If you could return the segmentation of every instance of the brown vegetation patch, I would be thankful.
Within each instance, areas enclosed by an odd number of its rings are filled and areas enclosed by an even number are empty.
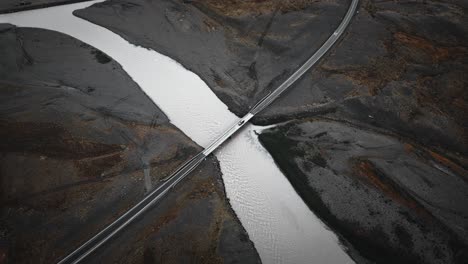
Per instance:
[[[388,83],[395,80],[399,79],[403,72],[406,66],[406,62],[401,59],[393,59],[383,58],[372,63],[369,67],[365,67],[357,70],[351,70],[344,73],[347,77],[359,84],[367,87],[369,94],[373,96],[378,94],[381,89]]]
[[[8,259],[8,249],[5,245],[1,245],[0,243],[0,264],[6,264]]]
[[[75,161],[75,165],[76,165],[81,175],[87,178],[94,178],[102,176],[104,172],[109,172],[113,168],[119,164],[123,160],[122,156],[120,152],[117,152],[112,154],[85,159]]]
[[[314,3],[318,0],[200,0],[194,2],[203,5],[212,10],[216,12],[225,16],[232,17],[237,17],[249,15],[257,15],[270,13],[275,12],[276,9],[284,13],[287,12],[296,11],[304,9]]]
[[[448,59],[457,57],[462,54],[467,52],[466,48],[462,47],[438,47],[428,40],[424,38],[416,36],[413,36],[403,32],[397,32],[393,35],[395,39],[400,42],[404,45],[416,49],[421,50],[431,57],[434,63],[437,63]]]
[[[446,167],[450,169],[450,170],[458,175],[462,176],[465,179],[463,180],[468,180],[468,171],[466,170],[462,167],[458,165],[454,162],[447,158],[437,153],[432,151],[428,151],[429,155],[436,161]]]
[[[424,148],[418,149],[411,144],[405,142],[404,146],[405,150],[409,153],[413,153],[420,157],[424,161],[426,162],[431,159],[436,162],[442,165],[451,171],[459,176],[461,176],[463,180],[468,181],[468,171],[464,167],[459,165],[455,162],[444,156],[431,150]],[[463,160],[461,163],[463,164]]]
[[[152,252],[152,256],[164,262],[172,263],[169,259],[171,254],[166,255],[163,251],[176,247],[181,247],[188,251],[187,254],[197,263],[220,263],[221,260],[217,253],[217,243],[221,230],[220,224],[225,217],[226,210],[223,210],[215,205],[212,216],[206,216],[211,218],[211,224],[207,226],[203,234],[204,238],[200,238],[200,234],[195,231],[186,230],[183,232],[174,234],[167,236],[162,233],[164,240],[163,245],[159,244],[159,239],[152,245],[159,249],[159,252]],[[155,222],[141,233],[138,238],[139,247],[143,247],[143,243],[148,240],[151,236],[156,236],[163,228],[167,227],[171,229],[178,227],[170,226],[180,217],[181,213],[191,206],[195,202],[192,200],[197,200],[204,199],[206,196],[215,191],[215,187],[212,182],[211,178],[199,181],[195,180],[190,189],[194,188],[192,192],[186,195],[182,194],[172,202],[170,207],[159,216]],[[190,247],[183,246],[178,246],[181,240],[186,240],[191,239]],[[184,222],[184,225],[191,225],[191,222]],[[217,202],[217,198],[210,201]]]
[[[468,79],[463,74],[463,69],[453,69],[449,80],[445,81],[443,80],[448,77],[442,77],[438,75],[434,76],[429,75],[427,76],[420,76],[417,80],[416,91],[418,104],[429,107],[431,111],[439,114],[444,115],[448,118],[453,120],[462,126],[467,123],[465,113],[468,113],[468,91],[466,88],[468,84]],[[461,130],[459,134],[466,134],[466,130]]]
[[[200,199],[205,198],[209,196],[214,192],[216,191],[215,188],[214,184],[210,178],[209,180],[201,182],[202,183],[197,184],[197,185],[189,195],[189,199]]]
[[[60,186],[56,188],[52,188],[42,191],[25,195],[16,199],[7,200],[2,205],[13,207],[19,207],[31,209],[47,214],[56,214],[51,211],[63,211],[67,210],[71,207],[78,205],[80,205],[78,210],[73,209],[76,214],[82,219],[85,219],[91,208],[89,201],[93,200],[96,195],[106,187],[108,181],[95,181],[89,184],[91,182],[79,182],[64,186]]]
[[[0,152],[26,152],[39,154],[60,159],[79,159],[110,154],[121,150],[120,145],[109,145],[90,141],[83,138],[75,137],[67,130],[58,124],[38,122],[14,122],[2,121],[0,124],[0,137],[4,139],[0,143]]]
[[[165,214],[159,218],[155,225],[154,224],[151,230],[151,233],[156,233],[164,226],[176,219],[179,214],[179,212],[181,209],[181,205],[177,204],[175,204],[169,211],[165,212]]]
[[[428,216],[429,214],[425,208],[423,207],[406,192],[399,187],[389,178],[374,166],[374,164],[367,160],[358,160],[355,164],[354,171],[361,181],[374,188],[378,190],[386,196],[390,198],[394,201],[403,206],[413,210],[419,214],[424,216]]]
[[[415,148],[412,144],[406,143],[403,144],[403,145],[406,152],[409,153],[413,153],[415,149]]]
[[[169,133],[174,132],[172,128],[162,125],[156,123],[156,121],[153,121],[152,123],[148,125],[144,124],[133,123],[129,123],[125,124],[133,131],[134,131],[134,134],[138,140],[143,140],[147,137],[152,134]]]
[[[399,57],[397,58],[381,57],[372,61],[367,65],[361,67],[344,69],[337,69],[327,66],[326,64],[321,66],[321,70],[331,74],[343,75],[344,77],[358,85],[366,87],[368,94],[362,94],[358,91],[354,90],[347,95],[347,97],[354,97],[360,95],[369,95],[374,96],[378,94],[382,88],[383,88],[390,82],[400,79],[405,70],[407,63],[405,60]]]

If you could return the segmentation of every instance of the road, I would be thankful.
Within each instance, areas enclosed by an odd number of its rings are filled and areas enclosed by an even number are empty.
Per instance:
[[[244,117],[240,118],[225,132],[215,140],[203,151],[185,163],[170,176],[164,180],[161,184],[138,203],[109,225],[72,252],[58,262],[59,264],[74,263],[78,263],[87,257],[146,211],[158,201],[196,168],[208,156],[241,128],[252,118],[272,103],[276,99],[324,56],[342,35],[348,26],[358,6],[359,0],[352,0],[347,12],[340,24],[323,45],[301,66],[285,81],[281,85],[258,102]]]

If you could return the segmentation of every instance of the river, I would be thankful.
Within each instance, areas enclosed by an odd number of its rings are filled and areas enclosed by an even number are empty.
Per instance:
[[[255,245],[263,263],[349,263],[353,262],[339,243],[338,238],[308,208],[276,165],[270,155],[259,142],[256,134],[265,128],[248,124],[244,129],[215,152],[220,164],[227,193],[230,203]],[[156,52],[131,44],[116,34],[106,29],[73,16],[73,10],[84,8],[99,1],[93,1],[9,14],[0,15],[0,23],[9,23],[23,27],[31,27],[48,29],[64,33],[76,38],[102,51],[121,64],[123,68],[156,104],[160,107],[174,124],[200,146],[205,147],[226,129],[236,122],[237,118],[200,78],[172,59]]]

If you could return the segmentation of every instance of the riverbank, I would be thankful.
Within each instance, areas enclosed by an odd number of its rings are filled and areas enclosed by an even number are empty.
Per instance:
[[[464,263],[468,254],[466,236],[468,209],[461,202],[468,197],[467,170],[445,159],[440,155],[412,142],[405,141],[393,136],[327,119],[304,119],[289,123],[264,131],[259,138],[309,207],[345,240],[355,247],[365,258],[377,263]]]
[[[361,131],[348,140],[324,142],[319,153],[329,153],[325,156],[316,155],[318,142],[313,139],[301,139],[300,152],[296,153],[296,141],[289,141],[289,125],[265,132],[274,139],[269,144],[265,135],[263,142],[277,163],[313,211],[339,234],[344,243],[349,243],[370,261],[393,260],[392,255],[401,256],[397,261],[437,263],[460,261],[465,256],[467,243],[463,238],[468,229],[465,224],[467,215],[462,203],[467,195],[456,186],[463,186],[466,172],[468,147],[466,118],[468,95],[466,91],[468,63],[466,5],[454,1],[396,2],[377,2],[364,0],[344,37],[321,62],[264,112],[252,120],[256,124],[267,125],[293,121],[293,134],[297,123],[331,120],[337,123],[330,134],[342,134],[351,129]],[[293,6],[289,0],[274,6],[272,1],[246,4],[239,1],[199,1],[143,3],[128,1],[108,1],[74,12],[78,16],[108,28],[134,44],[153,49],[170,56],[199,75],[234,114],[241,116],[258,100],[279,84],[334,31],[346,9],[347,3],[335,1],[320,2],[300,1]],[[326,167],[335,159],[336,149],[350,149],[347,158],[341,158],[347,167]],[[367,147],[386,162],[370,160],[366,153],[353,153],[368,141],[376,144]],[[311,181],[321,168],[336,177],[332,182]],[[393,149],[371,141],[377,137],[401,148]],[[361,209],[360,201],[371,209],[364,208],[360,217],[345,215]],[[428,183],[419,183],[420,174],[431,173]],[[349,201],[340,202],[339,193],[348,193]],[[387,208],[389,218],[381,219],[381,208]],[[386,164],[401,155],[404,163]],[[402,184],[397,176],[405,174],[409,180]],[[276,148],[272,142],[286,142],[282,148]],[[337,203],[328,201],[328,195],[337,198]],[[451,177],[447,182],[441,181],[444,176]],[[419,212],[430,216],[420,218]],[[405,152],[402,145],[410,149]]]
[[[98,49],[64,34],[44,29],[23,28],[1,23],[0,33],[1,63],[0,84],[3,88],[1,94],[1,165],[2,196],[0,251],[5,261],[13,263],[52,263],[73,250],[138,201],[162,179],[168,176],[183,162],[199,152],[201,148],[171,123],[167,117],[128,75],[116,61]],[[201,168],[147,215],[128,229],[110,245],[103,248],[93,261],[101,262],[136,263],[155,260],[181,262],[190,259],[208,263],[229,262],[258,263],[260,259],[252,243],[227,201],[218,162],[215,158],[210,158]]]
[[[246,114],[251,107],[289,76],[295,69],[314,53],[338,26],[347,10],[349,1],[282,1],[278,2],[269,0],[256,3],[245,3],[241,1],[155,1],[145,2],[126,0],[128,1],[107,1],[95,4],[83,10],[74,11],[74,15],[107,28],[133,44],[155,50],[176,60],[189,70],[197,74],[228,107],[230,111],[239,116]]]
[[[333,232],[327,229],[323,224],[307,207],[274,163],[271,157],[257,141],[254,128],[245,129],[232,139],[239,139],[239,144],[232,145],[227,142],[225,147],[215,154],[219,158],[227,195],[234,210],[254,243],[263,262],[268,263],[288,262],[293,263],[307,263],[311,259],[318,259],[332,263],[349,263],[353,262],[346,254],[346,249],[342,247]],[[83,3],[14,14],[6,16],[11,23],[24,26],[45,28],[70,35],[104,51],[107,55],[120,63],[124,69],[132,78],[169,118],[171,123],[181,130],[199,145],[205,147],[236,121],[238,120],[198,76],[182,67],[175,61],[154,51],[130,44],[112,32],[72,15],[73,10],[84,8],[94,3]],[[262,164],[263,172],[268,174],[258,173],[258,164]],[[249,151],[249,155],[245,155],[246,147]]]

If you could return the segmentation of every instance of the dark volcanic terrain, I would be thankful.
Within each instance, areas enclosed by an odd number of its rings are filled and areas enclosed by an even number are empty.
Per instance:
[[[5,13],[10,13],[27,10],[42,8],[60,5],[74,3],[78,2],[91,1],[89,0],[2,0],[0,3],[0,14]]]
[[[184,1],[156,0],[152,1],[112,0],[96,4],[82,10],[74,11],[75,15],[105,27],[120,35],[131,43],[153,49],[174,59],[201,77],[223,102],[237,115],[245,114],[256,102],[274,88],[319,48],[329,35],[339,24],[347,8],[347,4],[340,1],[242,1],[238,0],[224,1],[217,0],[199,1]]]
[[[165,115],[123,70],[120,65],[102,52],[80,41],[63,34],[47,30],[15,27],[7,24],[0,24],[0,159],[1,205],[0,228],[0,263],[52,263],[71,251],[142,198],[147,191],[201,149],[171,123]],[[217,160],[211,157],[194,174],[144,217],[116,238],[93,259],[98,263],[182,263],[191,260],[202,263],[258,263],[259,258],[253,245],[231,209],[226,199]]]
[[[468,208],[465,202],[468,198],[468,182],[467,171],[439,154],[411,142],[406,142],[394,137],[369,130],[365,130],[346,123],[319,119],[309,119],[280,126],[260,135],[260,140],[268,150],[307,204],[347,241],[365,257],[378,263],[465,263],[468,256],[466,245],[468,241]]]
[[[468,28],[467,1],[378,1],[362,0],[357,14],[341,40],[318,65],[311,70],[276,102],[252,121],[257,124],[281,124],[277,127],[266,131],[261,137],[262,142],[310,208],[362,256],[372,262],[383,263],[465,263],[468,258],[468,209],[467,205],[468,129]],[[316,50],[338,25],[350,1],[264,1],[216,0],[198,1],[166,0],[156,1],[111,0],[74,12],[78,16],[108,28],[131,42],[168,55],[199,75],[234,113],[242,115],[269,91],[273,89]]]

